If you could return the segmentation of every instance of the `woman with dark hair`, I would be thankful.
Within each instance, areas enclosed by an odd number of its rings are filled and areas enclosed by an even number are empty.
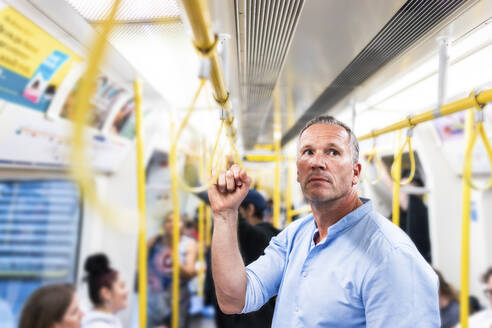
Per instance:
[[[87,313],[82,322],[82,327],[87,328],[118,328],[122,327],[120,320],[117,318],[116,313],[125,308],[127,304],[127,299],[128,291],[124,281],[121,277],[118,272],[111,268],[107,256],[103,254],[95,254],[87,258],[84,268],[87,273],[86,279],[88,284],[89,297],[94,307],[91,311]]]
[[[72,286],[68,284],[57,284],[55,285],[47,285],[36,290],[29,298],[24,305],[20,318],[19,324],[18,328],[79,328],[81,321],[83,315],[79,308],[78,301]]]
[[[457,294],[452,286],[446,281],[441,273],[436,269],[434,269],[438,276],[439,280],[439,302],[441,321],[441,328],[450,328],[454,326],[459,322],[460,308]]]

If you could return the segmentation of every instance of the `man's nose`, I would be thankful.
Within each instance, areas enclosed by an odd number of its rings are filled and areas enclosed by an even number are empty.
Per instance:
[[[315,152],[310,158],[310,166],[313,168],[325,169],[326,167],[326,160],[324,156],[321,152]]]

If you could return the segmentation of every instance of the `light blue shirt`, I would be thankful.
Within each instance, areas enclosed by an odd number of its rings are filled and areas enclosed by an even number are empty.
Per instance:
[[[272,327],[334,327],[339,328],[350,327],[417,328],[440,327],[440,318],[438,302],[438,280],[436,275],[420,254],[406,234],[387,219],[373,211],[370,200],[360,199],[365,203],[328,228],[328,236],[315,246],[313,239],[318,231],[312,215],[294,222],[272,239],[263,256],[247,267],[247,289],[243,313],[257,310],[273,296],[278,294]]]

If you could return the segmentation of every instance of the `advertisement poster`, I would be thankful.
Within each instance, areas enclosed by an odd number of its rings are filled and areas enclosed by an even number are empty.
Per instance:
[[[125,102],[121,108],[117,113],[113,122],[111,126],[111,131],[113,134],[121,136],[128,139],[133,139],[135,135],[135,104],[134,97]]]
[[[107,76],[99,75],[96,80],[96,86],[90,102],[91,106],[90,113],[87,124],[97,129],[102,129],[106,120],[110,117],[111,110],[117,101],[126,93],[125,89],[120,86],[108,78]],[[61,117],[68,119],[73,120],[74,116],[74,108],[76,96],[81,82],[81,80],[79,80],[69,94],[66,99],[61,111]]]
[[[41,112],[46,112],[57,89],[74,64],[80,63],[82,59],[58,41],[11,7],[5,6],[0,0],[0,98],[13,103]]]

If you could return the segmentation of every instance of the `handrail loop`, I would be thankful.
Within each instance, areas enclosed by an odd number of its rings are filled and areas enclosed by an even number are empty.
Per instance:
[[[472,180],[472,161],[473,151],[478,135],[480,135],[486,150],[490,164],[492,165],[492,147],[484,127],[483,124],[485,117],[483,109],[486,105],[478,103],[476,91],[472,91],[470,97],[473,102],[474,112],[473,110],[474,117],[473,128],[472,128],[470,137],[466,146],[464,164],[465,170],[464,168],[463,176],[467,184],[473,189],[483,191],[492,187],[492,173],[486,186],[477,186]]]
[[[376,143],[376,138],[373,139],[373,144],[372,149],[368,156],[366,160],[367,164],[367,166],[363,174],[364,174],[363,178],[367,180],[370,184],[374,185],[378,183],[381,179],[381,170],[384,170],[383,165],[380,157],[377,150]],[[377,166],[377,175],[375,179],[374,180],[370,180],[367,176],[367,167],[374,161],[375,161]]]
[[[414,153],[412,147],[411,139],[413,135],[413,130],[415,126],[411,125],[407,131],[407,136],[405,141],[402,146],[399,150],[391,167],[391,176],[394,182],[403,185],[409,184],[413,180],[415,173],[416,168],[415,161]],[[401,175],[396,172],[397,169],[401,169],[401,165],[403,153],[407,146],[408,144],[408,151],[410,159],[410,175],[405,181],[401,182],[398,178],[396,177]],[[411,122],[411,118],[409,115],[407,118],[410,124]]]
[[[202,78],[200,80],[200,84],[197,90],[190,106],[185,116],[178,129],[177,133],[173,136],[172,140],[171,151],[177,155],[177,145],[180,137],[190,118],[192,113],[195,108],[195,104],[206,82],[206,79]],[[181,176],[177,175],[177,181],[181,188],[189,192],[194,193],[198,193],[207,190],[217,179],[219,170],[216,170],[217,172],[210,181],[203,185],[198,187],[192,187],[187,184],[182,180]],[[221,122],[221,126],[220,126],[216,144],[215,144],[209,165],[211,167],[213,162],[213,158],[215,154],[216,148],[217,143],[222,129],[223,124]]]

